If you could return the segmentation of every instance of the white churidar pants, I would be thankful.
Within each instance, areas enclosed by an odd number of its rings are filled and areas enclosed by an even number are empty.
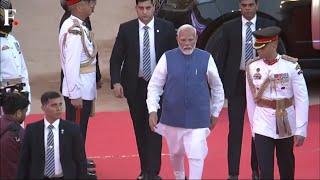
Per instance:
[[[210,132],[209,128],[188,129],[184,128],[174,127],[159,123],[156,127],[155,131],[163,136],[166,140],[168,145],[170,156],[170,160],[174,173],[176,179],[185,179],[184,160],[184,155],[186,155],[189,161],[189,179],[201,179],[203,170],[204,162],[208,152],[207,142],[206,139]]]

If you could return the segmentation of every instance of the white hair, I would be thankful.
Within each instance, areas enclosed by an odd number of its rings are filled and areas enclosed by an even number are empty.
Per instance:
[[[183,24],[185,25],[180,26],[177,31],[177,36],[179,36],[179,34],[182,30],[189,29],[193,30],[194,32],[195,37],[197,35],[197,31],[196,30],[192,25],[188,24]]]

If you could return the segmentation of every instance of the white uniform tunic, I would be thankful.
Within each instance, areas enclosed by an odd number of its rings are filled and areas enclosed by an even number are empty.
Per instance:
[[[272,65],[268,65],[261,59],[249,64],[249,70],[253,81],[254,87],[258,90],[267,77],[271,79],[270,83],[262,95],[261,99],[275,100],[294,97],[293,105],[287,108],[286,110],[288,114],[288,120],[292,131],[292,135],[298,135],[306,137],[308,120],[308,109],[309,105],[307,88],[300,66],[296,63],[285,60],[279,55],[277,57],[278,61]],[[275,139],[280,139],[276,132],[276,122],[275,109],[257,106],[254,101],[252,93],[247,80],[246,86],[247,102],[247,109],[253,135],[258,134]],[[281,138],[287,138],[286,136]]]
[[[26,85],[23,87],[23,91],[25,91],[29,92],[29,100],[31,103],[31,95],[29,81],[27,68],[25,62],[21,48],[19,43],[15,38],[15,37],[9,34],[7,37],[0,37],[0,81],[4,81],[9,79],[22,78],[22,82]],[[27,114],[29,114],[30,110],[30,105],[28,108]]]
[[[96,72],[92,72],[84,74],[80,74],[80,64],[87,63],[89,58],[86,54],[81,40],[81,35],[68,32],[69,28],[74,25],[74,20],[78,21],[84,31],[85,37],[85,43],[87,47],[90,54],[94,53],[93,52],[93,42],[88,38],[89,31],[86,26],[83,25],[83,21],[76,17],[72,15],[62,24],[60,31],[59,38],[60,53],[61,65],[63,70],[64,76],[62,87],[62,94],[70,99],[74,99],[81,98],[84,100],[91,100],[95,99],[96,95]],[[74,30],[80,31],[80,28],[74,28]],[[92,63],[92,64],[96,64],[96,58]],[[64,38],[66,34],[66,39],[64,45]]]

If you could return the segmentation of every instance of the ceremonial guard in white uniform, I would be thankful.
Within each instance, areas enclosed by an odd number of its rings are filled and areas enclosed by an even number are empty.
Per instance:
[[[59,35],[60,57],[64,75],[62,87],[62,93],[65,99],[66,107],[66,120],[79,121],[82,135],[85,141],[86,137],[87,127],[89,116],[93,114],[94,105],[93,102],[96,97],[96,58],[97,50],[94,43],[93,34],[83,23],[86,18],[90,16],[93,10],[95,3],[91,3],[91,1],[77,0],[67,0],[67,3],[70,8],[72,16],[65,20],[61,27]]]
[[[304,77],[296,58],[277,54],[278,36],[281,30],[277,27],[269,27],[253,32],[253,34],[256,39],[254,46],[260,56],[247,63],[246,69],[247,79],[246,87],[247,101],[247,106],[248,114],[251,126],[252,134],[254,136],[259,166],[261,171],[260,179],[274,179],[274,151],[276,150],[279,169],[281,179],[294,179],[294,162],[293,145],[301,146],[307,134],[308,114],[308,93]]]
[[[28,96],[29,101],[31,102],[31,97],[29,81],[27,68],[21,48],[20,44],[12,34],[11,36],[12,26],[12,21],[9,22],[9,26],[4,26],[4,9],[12,9],[11,1],[6,0],[2,0],[0,4],[0,84],[1,90],[8,86],[15,87],[15,90],[21,91]],[[31,113],[30,112],[30,106],[29,104],[27,114]]]

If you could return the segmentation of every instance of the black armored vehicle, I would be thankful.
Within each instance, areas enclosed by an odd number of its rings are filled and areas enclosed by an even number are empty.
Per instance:
[[[278,26],[282,28],[282,35],[281,33],[282,44],[285,48],[288,55],[299,58],[299,62],[307,76],[320,77],[320,0],[258,0],[259,8],[258,13],[263,16],[274,20],[277,22]],[[197,47],[212,52],[219,47],[214,47],[214,42],[217,34],[222,24],[240,15],[239,6],[239,0],[157,0],[156,7],[156,16],[166,19],[174,23],[176,27],[186,23],[191,24],[196,28],[199,36]]]

